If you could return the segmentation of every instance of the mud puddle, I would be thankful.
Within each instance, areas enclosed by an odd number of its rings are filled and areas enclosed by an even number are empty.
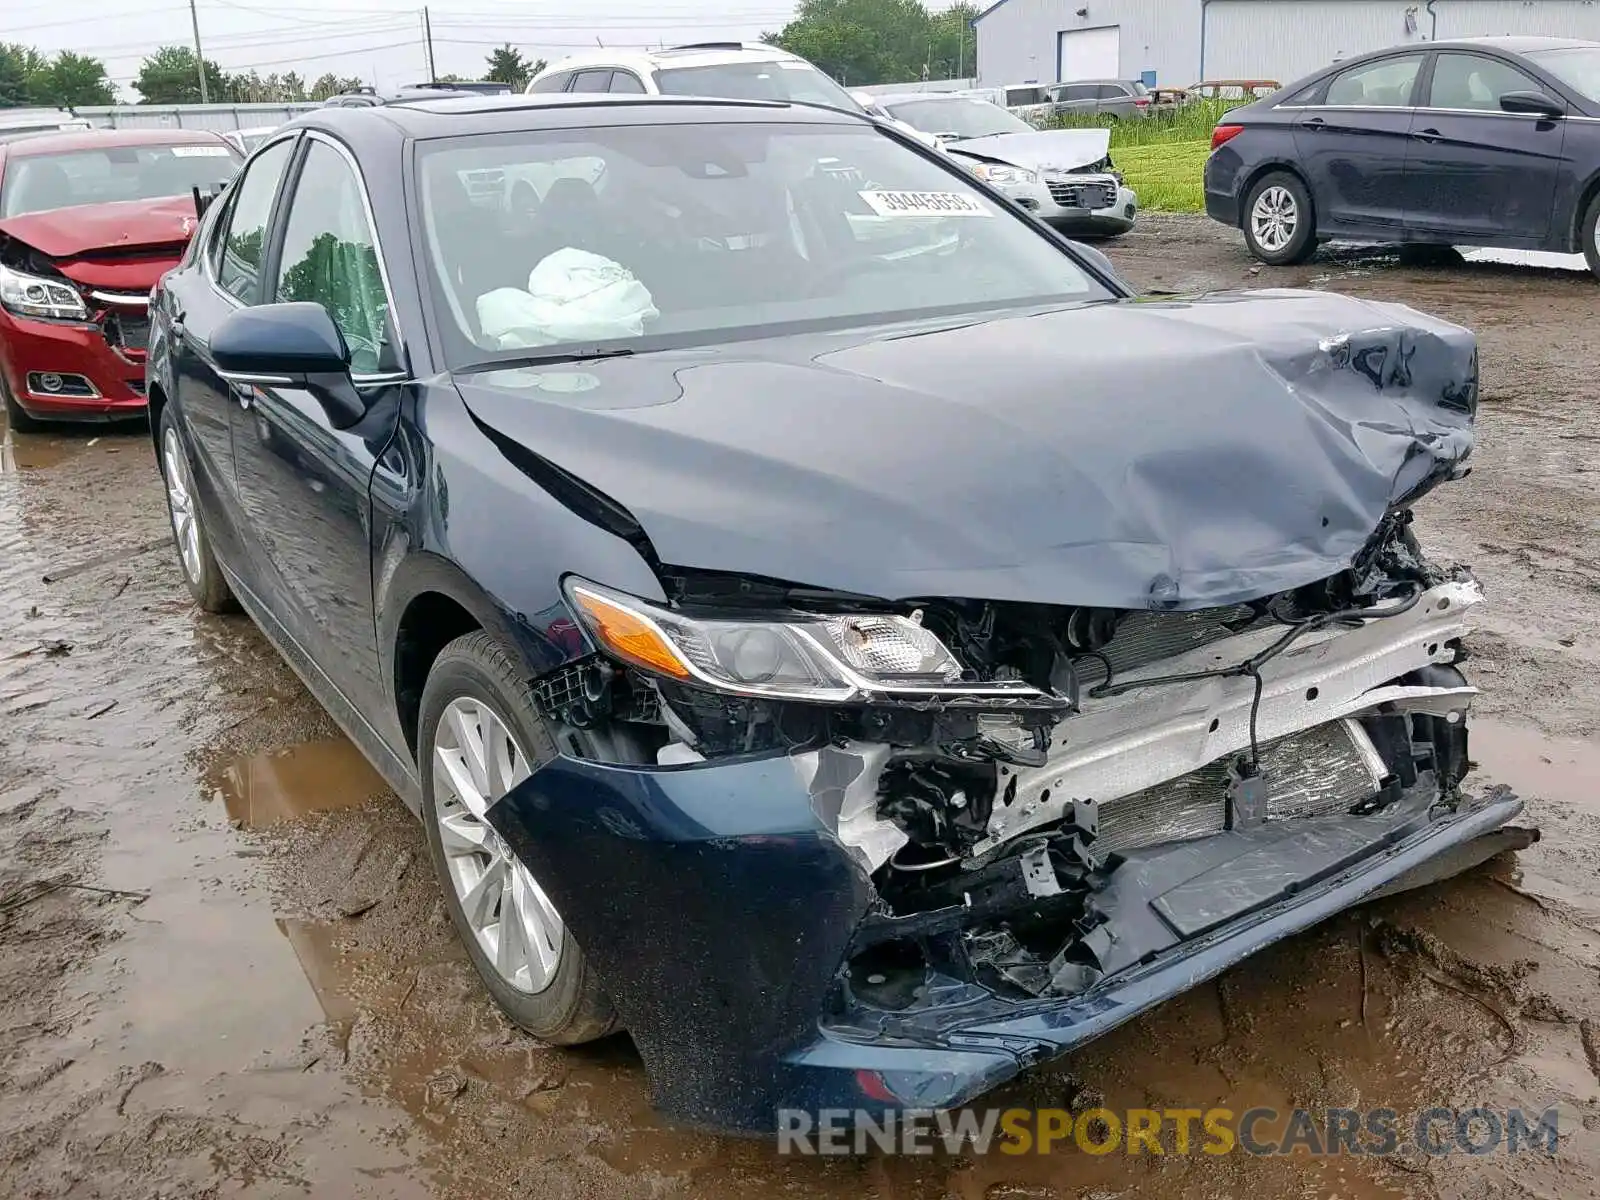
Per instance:
[[[1387,259],[1258,273],[1220,226],[1148,220],[1109,250],[1141,287],[1289,286],[1358,265],[1328,286],[1404,301],[1479,328],[1483,344],[1482,436],[1473,474],[1418,517],[1426,543],[1475,567],[1491,598],[1468,668],[1481,689],[1472,745],[1482,779],[1516,789],[1545,837],[1527,851],[1450,882],[1377,902],[1282,945],[993,1096],[994,1105],[1421,1109],[1432,1104],[1558,1107],[1567,1133],[1556,1159],[1155,1155],[781,1158],[771,1145],[669,1128],[652,1113],[640,1063],[625,1037],[571,1052],[542,1047],[511,1028],[486,1001],[452,935],[417,822],[379,783],[247,621],[197,616],[164,549],[165,514],[147,436],[134,432],[0,436],[10,455],[0,480],[0,904],[0,1033],[0,1194],[34,1197],[234,1196],[641,1197],[956,1200],[1073,1196],[1577,1196],[1600,1178],[1600,816],[1596,809],[1600,723],[1600,506],[1583,446],[1600,442],[1600,356],[1585,333],[1600,316],[1600,289],[1527,267],[1411,268]]]
[[[349,740],[341,737],[261,753],[230,762],[211,772],[207,780],[234,823],[259,830],[316,813],[359,806],[388,795],[388,786]]]

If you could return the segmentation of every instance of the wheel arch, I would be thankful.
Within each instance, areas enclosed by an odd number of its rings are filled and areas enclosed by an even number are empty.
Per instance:
[[[1242,231],[1248,218],[1248,203],[1250,195],[1259,182],[1270,174],[1281,172],[1294,176],[1305,191],[1310,204],[1314,230],[1318,212],[1316,199],[1310,181],[1297,164],[1289,160],[1270,160],[1255,167],[1245,176],[1238,194],[1239,227]]]
[[[480,630],[494,638],[510,654],[525,682],[534,680],[589,650],[574,622],[560,623],[565,614],[545,613],[533,617],[508,611],[452,561],[427,553],[412,556],[395,571],[378,605],[377,623],[384,668],[398,724],[415,761],[422,692],[438,654],[455,638]],[[568,627],[576,639],[558,635]]]
[[[1570,239],[1569,248],[1578,253],[1583,253],[1583,222],[1590,206],[1600,194],[1600,170],[1597,170],[1584,184],[1579,192],[1569,226]]]

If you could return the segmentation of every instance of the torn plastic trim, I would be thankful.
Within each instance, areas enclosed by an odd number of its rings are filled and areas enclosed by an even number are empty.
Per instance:
[[[1251,746],[1250,717],[1255,695],[1254,680],[1241,676],[1154,687],[1100,700],[1085,698],[1080,713],[1058,727],[1048,763],[1038,768],[1001,767],[1001,794],[1011,801],[996,806],[987,837],[973,848],[973,856],[984,855],[1020,834],[1059,821],[1074,800],[1092,799],[1101,805],[1192,772]],[[1471,630],[1465,614],[1484,597],[1476,580],[1457,580],[1426,590],[1410,611],[1348,629],[1326,630],[1307,637],[1261,667],[1262,693],[1256,720],[1258,742],[1266,742],[1388,703],[1438,702],[1442,707],[1425,709],[1439,715],[1465,708],[1477,689],[1447,689],[1394,685],[1390,682],[1432,664],[1454,661],[1453,644]],[[1281,629],[1266,626],[1130,672],[1126,678],[1200,670],[1241,660],[1282,635]]]
[[[847,1018],[827,1021],[823,1031],[832,1037],[876,1045],[881,1039],[951,1050],[1003,1052],[1015,1056],[1018,1070],[1045,1062],[1108,1032],[1161,1003],[1216,976],[1268,946],[1311,927],[1420,873],[1431,861],[1493,834],[1521,814],[1522,800],[1505,791],[1439,819],[1415,833],[1310,886],[1182,943],[1073,997],[963,1005],[956,1012],[922,1011],[901,1018],[875,1010],[847,1016],[872,1019],[855,1025]],[[993,1079],[949,1098],[951,1107],[967,1102],[995,1083]]]

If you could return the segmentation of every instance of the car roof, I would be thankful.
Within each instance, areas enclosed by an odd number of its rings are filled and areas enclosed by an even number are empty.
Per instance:
[[[569,55],[551,64],[535,78],[566,71],[588,68],[627,67],[642,71],[663,67],[684,67],[729,65],[745,61],[768,62],[805,60],[792,53],[764,43],[729,43],[700,43],[654,50],[611,50],[601,49]]]
[[[898,103],[933,100],[937,101],[950,100],[959,100],[968,102],[991,103],[986,96],[963,91],[964,92],[914,92],[876,95],[872,98],[879,104]]]
[[[840,109],[772,101],[673,97],[602,93],[587,94],[553,93],[492,96],[473,95],[412,101],[360,108],[321,108],[301,115],[283,128],[318,128],[340,135],[353,143],[367,144],[397,135],[417,139],[621,125],[787,122],[873,124],[867,116]]]
[[[1429,43],[1429,49],[1447,49],[1452,47],[1473,48],[1495,48],[1512,53],[1523,54],[1546,50],[1591,47],[1600,46],[1600,42],[1588,40],[1553,37],[1527,36],[1495,36],[1452,39]]]
[[[8,157],[15,157],[67,153],[112,147],[182,145],[203,144],[207,142],[227,143],[220,133],[208,130],[190,129],[94,129],[44,135],[9,144]]]

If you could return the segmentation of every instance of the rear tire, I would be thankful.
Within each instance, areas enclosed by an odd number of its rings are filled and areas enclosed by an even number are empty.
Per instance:
[[[165,486],[171,525],[181,573],[197,605],[206,613],[219,614],[237,611],[237,602],[216,560],[205,528],[198,495],[194,485],[191,459],[172,404],[163,407],[158,433],[158,461]]]
[[[1264,176],[1250,189],[1244,205],[1242,227],[1247,246],[1253,256],[1268,265],[1284,266],[1302,264],[1313,256],[1317,246],[1315,212],[1309,193],[1299,177],[1287,171],[1275,171]]]
[[[15,432],[33,432],[42,429],[45,423],[27,413],[14,398],[3,376],[0,374],[0,401],[3,405],[9,427]]]
[[[1591,272],[1600,278],[1600,193],[1591,199],[1584,214],[1581,232],[1582,250]]]
[[[418,748],[426,836],[451,919],[477,973],[493,1000],[514,1023],[546,1043],[569,1045],[597,1040],[620,1028],[614,1008],[579,945],[525,867],[482,818],[485,809],[557,752],[550,728],[534,706],[526,686],[506,651],[489,635],[477,631],[454,640],[441,651],[430,672],[421,697]]]

